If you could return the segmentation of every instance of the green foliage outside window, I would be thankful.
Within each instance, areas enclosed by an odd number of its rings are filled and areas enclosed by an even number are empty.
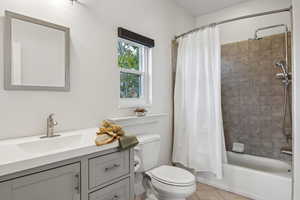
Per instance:
[[[139,47],[135,46],[134,46],[123,41],[119,41],[118,44],[118,64],[120,68],[132,70],[137,70],[137,72],[140,68],[139,63]],[[141,94],[141,75],[131,73],[127,72],[121,72],[120,75],[120,97],[123,98],[139,98]]]
[[[130,69],[139,70],[139,47],[134,46],[129,44],[122,41],[119,41],[118,44],[118,63],[119,67],[127,69]]]

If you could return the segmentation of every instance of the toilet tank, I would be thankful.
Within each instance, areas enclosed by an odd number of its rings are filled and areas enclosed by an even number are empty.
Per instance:
[[[135,149],[135,156],[137,156],[140,160],[141,161],[140,166],[138,170],[140,172],[144,172],[149,170],[157,166],[158,164],[160,148],[160,135],[154,134],[150,135],[141,135],[137,137],[137,138],[139,142],[138,146]]]

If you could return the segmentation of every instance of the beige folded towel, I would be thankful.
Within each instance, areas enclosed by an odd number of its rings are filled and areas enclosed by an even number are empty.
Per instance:
[[[113,123],[105,121],[102,122],[102,126],[103,127],[99,128],[99,132],[97,132],[97,138],[95,139],[95,143],[97,146],[101,146],[107,144],[112,143],[117,140],[119,140],[119,145],[121,150],[125,150],[131,148],[132,148],[138,144],[138,140],[137,140],[136,136],[125,136],[125,133],[121,127]]]

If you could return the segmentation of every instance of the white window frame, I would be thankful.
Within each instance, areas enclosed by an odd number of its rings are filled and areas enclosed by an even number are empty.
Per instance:
[[[152,49],[148,47],[128,40],[120,38],[118,38],[118,42],[121,41],[125,42],[134,46],[140,47],[139,48],[139,56],[140,56],[139,60],[140,70],[135,70],[122,68],[118,66],[119,70],[119,82],[120,78],[121,72],[127,73],[136,74],[141,76],[140,94],[140,98],[121,98],[120,95],[120,82],[119,84],[119,107],[122,108],[148,107],[152,106]]]

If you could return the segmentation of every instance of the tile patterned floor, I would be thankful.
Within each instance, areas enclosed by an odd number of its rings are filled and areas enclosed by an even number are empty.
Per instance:
[[[252,200],[235,194],[218,189],[207,185],[202,184],[198,184],[197,187],[197,191],[190,197],[186,200]],[[136,198],[136,200],[143,200],[143,198]]]
[[[198,184],[197,186],[197,190],[194,195],[193,195],[186,200],[251,200],[251,199],[243,197],[239,195],[218,189],[207,185],[202,184]]]

